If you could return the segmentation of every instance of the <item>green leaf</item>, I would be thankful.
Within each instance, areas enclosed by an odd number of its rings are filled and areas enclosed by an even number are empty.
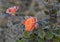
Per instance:
[[[59,40],[54,38],[53,41],[54,42],[59,42]]]
[[[38,35],[40,38],[44,38],[45,34],[45,32],[44,31],[40,31]]]
[[[54,9],[50,12],[53,14],[54,14],[58,11],[55,9]]]
[[[24,36],[25,38],[29,38],[30,36],[29,32],[28,31],[24,31]]]
[[[60,42],[60,36],[55,36],[55,39],[59,41],[57,42]]]
[[[21,40],[17,40],[16,42],[21,42]]]
[[[60,36],[60,30],[59,28],[58,33]]]
[[[26,42],[24,38],[20,40],[15,41],[18,42]]]
[[[53,38],[53,34],[50,32],[48,32],[45,37],[47,39],[52,39]]]
[[[39,38],[38,37],[38,42],[43,42],[43,39]]]
[[[48,11],[44,11],[46,15],[49,15],[49,12]]]
[[[32,39],[36,37],[34,34],[31,34],[30,37],[30,39]]]

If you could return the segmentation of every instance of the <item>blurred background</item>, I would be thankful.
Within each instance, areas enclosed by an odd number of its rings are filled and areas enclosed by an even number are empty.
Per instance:
[[[60,0],[0,0],[0,42],[60,42]],[[24,24],[23,26],[22,21],[26,19],[28,15],[29,18],[29,16],[36,17],[38,21],[41,20],[46,22],[41,22],[42,26],[43,27],[38,27],[38,29],[31,32],[28,32],[24,30]],[[4,16],[5,13],[6,15],[6,9],[7,9],[12,6],[19,6],[19,9],[16,14],[18,15],[16,16],[18,17],[12,16],[7,19],[3,18]]]

